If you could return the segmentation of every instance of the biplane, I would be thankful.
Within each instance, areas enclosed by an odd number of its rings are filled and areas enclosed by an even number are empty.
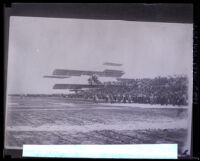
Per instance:
[[[133,86],[133,84],[126,82],[132,81],[135,79],[123,78],[121,77],[126,73],[122,70],[106,69],[102,71],[95,71],[81,70],[61,69],[55,69],[52,74],[53,75],[45,75],[44,78],[54,78],[63,79],[67,78],[85,76],[89,76],[88,79],[88,83],[86,84],[55,84],[52,89],[66,89],[77,94],[84,94],[85,91],[86,93],[86,98],[88,94],[88,92],[91,93],[90,89],[94,92],[93,96],[93,100],[96,104],[100,101],[97,95],[94,91],[104,91],[103,97],[105,97],[107,103],[108,102],[115,102],[113,101],[119,102],[120,100],[124,102],[126,101],[126,99],[125,95],[121,96],[119,97],[121,98],[113,98],[116,96],[114,96],[108,92],[106,95],[106,91],[109,91],[113,89],[123,90],[125,86]],[[103,82],[99,81],[98,77],[106,77],[115,78],[115,81],[109,82]],[[108,66],[113,66],[117,67],[123,65],[121,64],[109,62],[102,64]],[[102,100],[102,95],[100,96]]]
[[[122,77],[123,74],[124,76],[124,72],[121,70],[116,70],[106,69],[102,71],[89,71],[79,70],[61,69],[55,69],[52,74],[53,75],[45,75],[44,78],[57,78],[61,79],[70,78],[74,76],[87,76],[91,77],[88,79],[92,78],[92,79],[91,83],[85,84],[55,84],[53,87],[53,89],[68,89],[71,91],[80,90],[86,88],[101,88],[105,85],[99,81],[98,82],[98,77],[107,77],[118,78]],[[103,63],[106,64],[117,66],[122,64]]]
[[[123,89],[124,87],[125,86],[130,86],[127,84],[125,85],[125,84],[121,82],[126,82],[131,80],[133,79],[121,78],[125,73],[124,71],[120,70],[106,69],[102,71],[95,71],[81,70],[61,69],[55,69],[52,74],[53,75],[45,75],[44,78],[54,78],[63,79],[67,78],[85,76],[89,76],[88,79],[88,84],[55,84],[53,87],[53,89],[67,89],[71,92],[73,92],[77,94],[80,92],[83,92],[91,89],[94,90],[98,89],[103,90],[110,89],[114,89],[118,88],[119,89]],[[109,77],[117,79],[113,82],[115,83],[106,82],[102,82],[97,79],[100,77]],[[117,67],[123,65],[121,64],[109,62],[107,62],[102,65],[111,66],[115,66]],[[109,95],[106,96],[108,101],[112,102],[113,98],[113,96]],[[96,94],[94,94],[94,102],[98,102],[99,99],[98,98]]]

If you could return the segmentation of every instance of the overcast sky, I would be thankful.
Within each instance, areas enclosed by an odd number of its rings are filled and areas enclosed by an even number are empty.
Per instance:
[[[76,77],[68,79],[53,79],[43,78],[44,75],[51,75],[54,69],[70,69],[93,70],[101,71],[105,69],[112,69],[123,70],[125,73],[124,78],[141,78],[172,75],[177,74],[183,74],[192,75],[192,47],[193,43],[192,39],[192,24],[165,23],[151,22],[142,22],[115,20],[93,20],[54,18],[22,17],[11,17],[10,20],[8,70],[8,93],[56,93],[63,92],[63,90],[53,90],[52,88],[55,83],[87,83],[87,77]],[[120,67],[108,67],[101,65],[105,62],[120,63],[124,65]]]

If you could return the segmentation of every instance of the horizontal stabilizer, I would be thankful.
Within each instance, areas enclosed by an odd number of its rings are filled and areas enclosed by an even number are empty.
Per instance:
[[[103,62],[103,65],[112,66],[122,66],[122,64],[109,62],[105,62],[104,64]]]

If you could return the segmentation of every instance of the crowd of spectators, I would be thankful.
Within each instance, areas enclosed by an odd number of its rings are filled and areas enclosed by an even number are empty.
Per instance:
[[[85,90],[69,95],[69,97],[74,98],[81,98],[89,100],[92,100],[96,102],[100,102],[121,103],[144,103],[151,104],[174,105],[187,105],[188,103],[188,80],[186,76],[176,76],[172,77],[158,77],[151,79],[150,78],[146,79],[121,79],[117,81],[109,82],[104,82],[102,88],[93,88]]]

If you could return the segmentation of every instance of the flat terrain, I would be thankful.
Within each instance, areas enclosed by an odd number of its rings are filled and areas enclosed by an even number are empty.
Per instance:
[[[127,105],[119,106],[121,105],[97,104],[87,103],[79,101],[70,101],[61,97],[25,97],[11,96],[9,100],[7,111],[6,144],[7,148],[18,147],[16,148],[21,148],[23,144],[138,144],[161,143],[179,143],[179,152],[184,151],[184,147],[187,137],[187,126],[188,113],[186,108],[176,108],[178,107],[170,108],[165,107],[157,108],[140,108],[139,105],[135,105],[135,107]]]

